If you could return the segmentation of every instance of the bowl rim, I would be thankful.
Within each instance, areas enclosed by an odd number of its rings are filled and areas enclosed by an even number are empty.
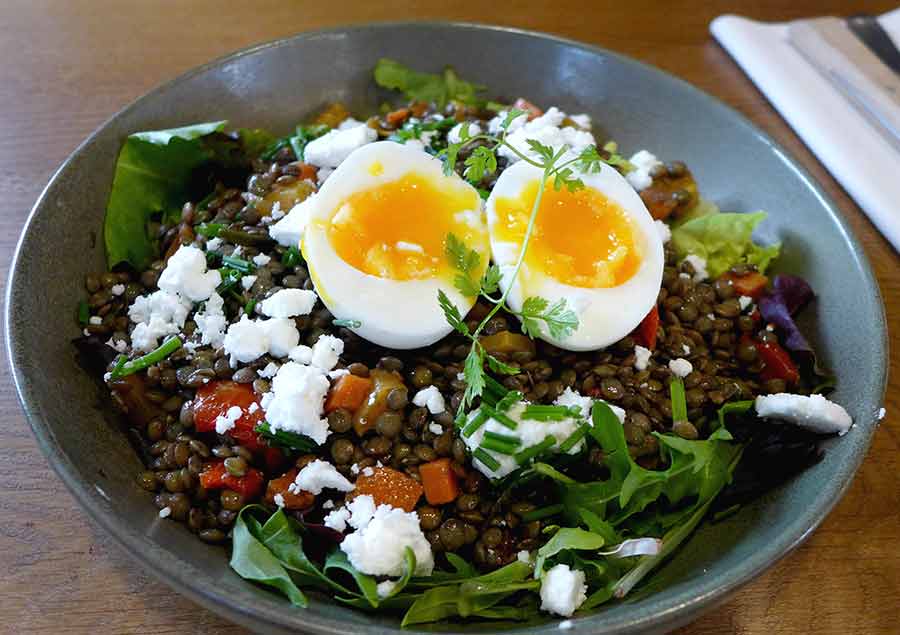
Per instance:
[[[190,69],[142,94],[105,120],[80,143],[51,176],[28,215],[17,241],[6,282],[3,313],[5,348],[17,397],[43,454],[84,511],[110,535],[128,555],[162,581],[194,601],[228,619],[245,625],[295,630],[295,625],[281,618],[283,605],[270,603],[252,605],[233,601],[213,584],[200,585],[198,579],[185,573],[177,556],[154,562],[141,547],[153,542],[149,537],[120,530],[120,516],[105,507],[102,495],[78,477],[76,469],[32,406],[32,397],[23,368],[16,362],[20,345],[11,319],[13,295],[24,243],[36,217],[46,205],[48,193],[61,174],[78,159],[97,136],[112,123],[176,85],[224,64],[303,39],[375,29],[429,28],[507,34],[552,42],[610,58],[624,65],[642,69],[658,80],[675,84],[710,107],[726,111],[738,125],[768,145],[791,168],[833,220],[845,243],[851,247],[853,260],[867,287],[874,289],[876,306],[880,307],[875,326],[881,333],[881,354],[874,365],[880,368],[881,401],[887,387],[889,344],[884,305],[878,282],[862,247],[835,203],[801,163],[739,111],[677,76],[646,63],[603,47],[553,34],[507,26],[464,21],[410,20],[344,24],[304,32],[244,47]],[[717,585],[707,582],[679,583],[666,599],[655,593],[655,610],[601,627],[596,633],[642,632],[656,628],[672,628],[691,620],[704,610],[723,602],[735,590],[761,574],[806,540],[846,493],[870,445],[875,425],[858,425],[855,434],[864,435],[857,450],[843,462],[851,476],[817,497],[814,511],[791,522],[787,530]],[[345,635],[343,619],[309,614],[306,626],[315,632],[331,635]],[[548,627],[542,624],[509,630],[522,633],[536,633]],[[386,633],[395,631],[375,625],[373,631]],[[597,613],[578,619],[589,624]],[[447,632],[461,635],[466,632],[463,627]],[[703,593],[691,592],[704,587]]]

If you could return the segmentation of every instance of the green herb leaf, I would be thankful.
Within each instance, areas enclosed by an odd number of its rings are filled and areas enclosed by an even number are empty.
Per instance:
[[[496,155],[492,149],[485,146],[479,146],[474,148],[469,156],[465,159],[464,164],[466,167],[464,175],[467,180],[472,183],[480,183],[486,175],[491,175],[495,173],[497,169],[497,159]]]
[[[519,117],[527,114],[524,110],[513,108],[508,111],[506,116],[500,126],[501,130],[505,133],[509,128],[513,121]]]
[[[464,379],[467,385],[463,395],[462,403],[460,407],[464,409],[473,402],[475,398],[481,395],[485,386],[485,381],[483,351],[480,345],[474,344],[470,350],[464,362]]]
[[[461,80],[452,69],[448,68],[440,75],[415,71],[391,59],[383,58],[377,62],[374,72],[374,79],[379,86],[403,92],[407,99],[429,103],[434,103],[442,109],[448,101],[453,100],[473,105],[478,103],[477,95],[484,87]]]
[[[442,290],[438,290],[438,301],[441,308],[448,323],[459,333],[468,337],[470,334],[468,328],[463,319],[457,307]]]
[[[543,159],[547,163],[551,163],[554,158],[554,152],[553,148],[542,143],[535,139],[527,139],[526,142],[533,152]]]
[[[502,277],[501,271],[499,266],[495,264],[491,264],[485,272],[481,282],[481,290],[483,293],[490,294],[495,293],[499,288],[499,283]]]
[[[361,594],[369,603],[373,607],[378,607],[380,600],[377,593],[377,584],[374,578],[355,569],[350,562],[346,554],[337,547],[327,556],[322,570],[327,574],[330,570],[335,569],[341,570],[349,573],[358,586]]]
[[[317,452],[318,446],[315,441],[305,435],[283,430],[272,430],[267,422],[263,422],[254,427],[254,431],[264,438],[271,445],[281,447],[301,452]]]
[[[204,137],[222,131],[227,122],[219,121],[172,129],[134,133],[127,138],[118,156],[105,218],[104,238],[109,268],[121,262],[128,262],[138,270],[145,270],[157,252],[146,226],[153,218],[175,219],[180,217],[180,210],[186,200],[195,200],[192,178],[200,168],[214,159],[215,153],[204,144]]]
[[[446,176],[450,176],[455,172],[458,154],[464,144],[460,143],[449,144],[445,150],[439,155],[443,157],[443,171]]]
[[[534,571],[534,578],[540,578],[543,572],[545,561],[563,551],[568,550],[596,550],[606,544],[604,537],[598,534],[577,528],[562,528],[543,546],[538,551]]]
[[[291,246],[286,250],[282,256],[281,261],[284,266],[289,268],[297,266],[303,262],[303,258],[299,249],[295,246]]]
[[[523,330],[532,337],[538,337],[541,333],[541,321],[545,324],[551,337],[559,339],[566,337],[576,330],[579,323],[577,315],[572,310],[568,309],[566,299],[561,298],[551,306],[548,299],[533,295],[525,300],[520,314],[523,324]]]
[[[521,369],[517,366],[513,366],[502,361],[490,354],[485,354],[485,358],[490,369],[494,372],[499,374],[514,375],[519,373]]]
[[[445,247],[445,253],[452,266],[460,272],[455,276],[454,285],[464,296],[471,297],[477,296],[481,290],[477,281],[472,279],[471,273],[478,268],[481,258],[477,251],[470,249],[454,234],[450,233],[446,236]]]

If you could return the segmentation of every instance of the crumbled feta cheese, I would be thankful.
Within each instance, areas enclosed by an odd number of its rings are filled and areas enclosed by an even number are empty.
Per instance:
[[[679,273],[679,278],[687,280],[691,280],[691,276],[689,274],[682,272],[683,273]]]
[[[289,487],[289,491],[293,492],[304,491],[317,495],[321,493],[323,489],[334,489],[345,492],[354,490],[354,485],[338,472],[334,465],[320,459],[316,459],[301,469],[294,481]]]
[[[558,625],[558,630],[571,630],[574,626],[574,622],[568,619],[561,621]]]
[[[424,253],[424,249],[420,244],[403,241],[399,241],[395,244],[395,248],[399,251],[404,251],[423,254]]]
[[[281,210],[280,203],[279,201],[276,201],[272,207],[270,214],[273,221],[279,220],[285,216],[285,212]]]
[[[778,419],[786,421],[821,434],[829,434],[836,433],[843,436],[852,426],[852,419],[843,407],[818,394],[808,396],[784,393],[768,395],[759,395],[755,401],[755,407],[757,414],[761,417]]]
[[[374,469],[368,466],[364,468],[363,467],[362,474],[365,476],[370,477],[374,475]]]
[[[285,318],[307,315],[311,312],[318,298],[314,290],[292,289],[281,289],[263,301],[260,306],[263,314],[270,317]]]
[[[310,364],[312,360],[312,348],[305,345],[298,345],[289,351],[288,357],[293,361],[303,364]]]
[[[660,238],[661,242],[664,244],[670,241],[672,235],[671,230],[668,224],[661,220],[655,220],[654,223]]]
[[[207,264],[206,257],[203,251],[195,247],[189,246],[181,246],[169,259],[158,281],[159,288],[165,291],[176,294],[187,300],[197,302],[207,300],[221,282],[221,276],[218,270],[207,271]]]
[[[128,345],[126,341],[121,339],[117,340],[111,338],[105,343],[119,353],[124,353],[128,350]]]
[[[739,304],[742,312],[746,310],[753,303],[753,299],[751,297],[742,295],[738,299]]]
[[[299,343],[299,335],[294,320],[289,318],[274,318],[259,322],[267,335],[269,340],[268,351],[273,357],[280,358],[286,357]]]
[[[886,409],[883,407],[881,407],[878,412],[877,416],[877,420],[880,421],[886,416]]]
[[[322,167],[318,169],[316,174],[317,178],[317,183],[320,187],[335,170],[332,168],[328,168]]]
[[[682,358],[678,358],[673,360],[670,360],[668,366],[671,372],[677,376],[683,378],[690,374],[693,370],[693,366],[689,361]]]
[[[311,195],[293,207],[285,217],[270,226],[268,231],[272,239],[285,247],[298,246],[303,235],[310,213],[313,208],[313,200],[316,195]]]
[[[192,307],[191,301],[184,299],[173,293],[163,290],[159,290],[149,295],[136,298],[128,311],[129,317],[136,325],[131,334],[132,347],[139,352],[149,352],[157,347],[159,338],[169,335],[174,335],[179,333]]]
[[[542,115],[528,121],[526,115],[519,116],[509,125],[506,142],[520,152],[531,159],[540,160],[540,156],[529,146],[528,141],[533,139],[556,150],[566,146],[570,149],[565,156],[575,156],[587,147],[596,144],[592,134],[576,127],[562,125],[567,114],[552,106]],[[511,163],[520,160],[520,156],[508,147],[502,145],[498,151],[499,155],[507,158]],[[500,112],[489,124],[489,130],[500,132],[500,126],[506,118],[507,112]]]
[[[683,352],[685,355],[689,355],[691,351],[690,347],[688,345],[684,344],[682,344],[682,348]]]
[[[520,550],[517,554],[517,560],[524,563],[528,564],[532,564],[532,557],[530,552],[526,550]]]
[[[273,500],[277,507],[282,508],[286,507],[285,506],[285,502],[282,493],[278,493],[274,495]]]
[[[330,499],[325,501],[322,505],[322,509],[332,509],[336,506],[333,500]]]
[[[277,373],[279,366],[273,362],[269,362],[264,368],[257,371],[258,376],[265,378],[270,378],[274,377]]]
[[[254,275],[243,275],[240,281],[243,289],[248,290],[252,287],[257,280],[258,276]]]
[[[652,183],[651,172],[656,168],[662,164],[655,155],[646,150],[641,150],[632,156],[629,161],[635,168],[627,174],[626,178],[635,190],[639,191],[648,188]]]
[[[332,511],[324,517],[323,524],[328,527],[338,532],[343,533],[347,527],[347,522],[351,516],[350,510],[346,507],[342,507],[333,511]]]
[[[381,582],[376,585],[376,592],[379,598],[383,599],[389,596],[393,592],[397,585],[397,582],[390,580],[386,580]]]
[[[444,431],[441,425],[434,422],[430,422],[428,426],[430,432],[436,435],[442,435]]]
[[[223,242],[221,238],[215,237],[210,239],[206,243],[206,249],[209,253],[209,251],[217,251],[221,246]]]
[[[335,369],[327,372],[328,379],[335,380],[342,376],[350,374],[346,368],[342,368],[340,369]]]
[[[446,406],[444,398],[437,387],[432,385],[418,391],[412,399],[413,404],[420,407],[427,407],[430,414],[439,414],[445,412]]]
[[[635,369],[639,371],[643,371],[647,369],[652,353],[651,349],[638,345],[636,345],[634,349],[635,360],[634,365]]]
[[[319,167],[335,168],[355,150],[377,139],[377,132],[365,125],[361,124],[330,131],[324,135],[309,142],[304,149],[304,159],[306,163]]]
[[[238,362],[249,363],[267,353],[269,349],[269,338],[264,329],[260,327],[260,321],[250,320],[245,313],[238,322],[230,324],[223,340],[226,353],[230,356],[232,367]]]
[[[370,575],[397,576],[403,575],[405,568],[405,550],[408,546],[413,550],[416,561],[415,575],[431,575],[434,564],[433,554],[429,543],[422,532],[417,512],[409,512],[386,505],[379,505],[365,523],[357,521],[358,526],[356,531],[346,536],[339,546],[357,570]],[[369,498],[367,505],[372,505],[371,496],[358,496],[351,502],[351,506],[361,499]],[[356,520],[357,512],[354,511],[349,520],[351,524]]]
[[[90,316],[89,320],[89,324],[92,325],[98,326],[102,324],[102,318],[98,316]]]
[[[170,516],[172,511],[170,507],[166,506],[159,510],[158,516],[161,518],[166,518]]]
[[[706,267],[707,263],[705,259],[694,254],[690,254],[684,258],[684,261],[691,264],[695,272],[693,279],[697,282],[705,280],[709,277]]]
[[[125,290],[125,284],[116,284],[111,287],[110,291],[111,291],[112,295],[116,296],[120,296],[124,294]]]
[[[595,400],[599,401],[587,396],[582,395],[570,387],[567,387],[554,401],[554,405],[560,405],[568,407],[572,406],[576,406],[580,408],[582,416],[590,421],[592,407]],[[625,411],[621,408],[611,403],[606,403],[620,421],[624,421],[625,415]]]
[[[447,137],[447,141],[451,144],[459,143],[463,140],[461,136],[463,127],[466,123],[459,123],[449,130]],[[474,122],[468,122],[468,136],[471,137],[481,134],[482,130],[481,126]]]
[[[330,383],[325,375],[317,368],[301,365],[294,362],[289,362],[282,365],[272,382],[272,392],[264,394],[262,406],[266,413],[266,419],[273,430],[283,430],[308,436],[321,446],[330,433],[327,420],[322,417],[325,397],[330,387]]]
[[[241,407],[237,406],[231,406],[224,415],[217,416],[215,423],[216,432],[221,435],[226,433],[235,427],[236,421],[241,418],[243,411]]]
[[[354,476],[359,474],[360,472],[360,468],[358,464],[354,463],[353,465],[352,463],[350,470],[351,472]]]
[[[254,401],[249,405],[248,410],[248,414],[252,414],[259,410],[260,407],[258,403]]]
[[[337,126],[337,130],[346,130],[354,128],[361,126],[365,124],[365,122],[356,119],[352,117],[349,117],[345,119]]]
[[[540,592],[542,610],[564,616],[569,617],[577,610],[586,599],[586,593],[585,574],[581,571],[570,569],[569,565],[559,564],[542,574]]]
[[[343,353],[344,343],[342,339],[329,335],[321,335],[312,348],[311,361],[312,365],[324,371],[332,369],[337,363],[341,354]]]
[[[583,129],[588,130],[592,129],[592,122],[591,118],[588,114],[583,113],[577,114],[569,115],[569,119],[577,126]]]
[[[204,310],[195,314],[194,319],[201,337],[201,344],[217,348],[221,347],[225,338],[225,330],[227,326],[227,319],[224,313],[224,301],[220,294],[213,292],[205,304]]]
[[[243,252],[243,247],[240,245],[236,245],[233,249],[230,255],[236,258],[241,256]],[[275,205],[278,205],[277,201]]]
[[[271,261],[271,257],[265,254],[261,253],[252,258],[252,260],[256,266],[260,267],[264,267],[266,265]]]

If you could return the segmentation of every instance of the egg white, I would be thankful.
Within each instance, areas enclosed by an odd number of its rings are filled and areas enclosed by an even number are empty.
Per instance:
[[[395,181],[413,172],[442,188],[450,187],[471,190],[476,208],[459,211],[459,218],[475,232],[478,239],[466,245],[481,254],[481,267],[471,275],[481,277],[489,262],[489,246],[482,202],[475,189],[455,175],[444,176],[442,161],[417,148],[384,140],[361,147],[343,161],[310,202],[308,220],[301,243],[301,248],[317,293],[336,319],[359,320],[361,326],[351,329],[359,336],[381,346],[398,349],[409,349],[431,345],[452,331],[437,301],[438,291],[442,290],[464,316],[474,304],[474,299],[465,297],[454,288],[452,277],[404,280],[382,278],[361,271],[343,260],[331,245],[326,231],[332,217],[349,195]],[[380,171],[371,169],[374,164],[380,164]]]
[[[663,246],[651,216],[639,196],[623,177],[612,167],[604,166],[599,173],[579,174],[586,187],[596,190],[620,206],[632,221],[635,241],[641,250],[642,260],[635,274],[621,285],[607,288],[584,288],[563,283],[524,262],[515,281],[511,278],[522,244],[498,239],[494,228],[498,220],[496,205],[499,198],[518,199],[527,186],[540,180],[543,171],[521,160],[507,168],[497,180],[486,205],[493,261],[500,267],[502,275],[500,286],[503,292],[512,285],[507,302],[514,311],[520,311],[526,297],[541,296],[553,303],[563,297],[578,316],[580,326],[566,338],[553,338],[542,323],[541,338],[563,349],[575,351],[593,350],[609,346],[630,333],[655,305],[661,284],[664,261]]]

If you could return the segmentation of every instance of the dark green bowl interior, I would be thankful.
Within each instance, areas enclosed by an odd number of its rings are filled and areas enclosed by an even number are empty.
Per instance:
[[[75,364],[70,339],[79,334],[72,317],[86,273],[103,269],[104,257],[99,233],[117,151],[129,132],[228,118],[236,126],[262,126],[284,131],[327,102],[344,101],[362,115],[374,109],[381,99],[370,78],[374,61],[385,55],[429,71],[451,62],[462,76],[489,86],[491,95],[528,97],[533,102],[591,114],[603,132],[628,153],[647,147],[662,157],[687,160],[706,196],[730,211],[769,210],[760,238],[784,242],[778,268],[805,276],[820,295],[804,319],[824,359],[840,379],[834,398],[845,406],[858,424],[846,437],[828,441],[826,460],[724,522],[705,526],[654,578],[653,591],[577,620],[577,627],[597,634],[662,631],[687,622],[796,546],[823,518],[845,490],[867,448],[885,386],[887,346],[882,304],[870,269],[855,238],[825,194],[786,153],[734,111],[679,80],[605,50],[547,36],[499,28],[448,24],[383,24],[306,34],[239,53],[191,72],[145,96],[111,119],[74,153],[46,187],[25,228],[11,274],[6,307],[8,350],[22,403],[44,453],[86,510],[137,559],[174,587],[213,610],[262,632],[385,633],[399,630],[395,618],[363,614],[318,598],[307,611],[292,609],[284,600],[239,579],[228,567],[225,551],[202,544],[179,524],[159,520],[148,494],[134,483],[140,463],[123,435],[103,418],[95,385]],[[520,632],[556,633],[555,620]],[[467,624],[446,629],[471,632],[482,627]]]

